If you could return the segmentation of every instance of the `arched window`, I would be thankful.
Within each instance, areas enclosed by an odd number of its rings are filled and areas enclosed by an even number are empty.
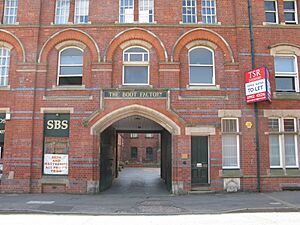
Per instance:
[[[124,70],[123,68],[123,84],[126,85],[148,85],[149,83],[149,54],[147,50],[143,48],[139,47],[132,47],[128,49],[127,48],[124,52],[123,59]]]
[[[0,47],[0,86],[7,86],[8,84],[9,67],[10,63],[10,51],[9,49],[4,47]]]
[[[58,81],[58,85],[82,85],[83,65],[83,52],[80,48],[70,47],[72,48],[67,48],[62,50],[59,55],[59,66]]]
[[[207,48],[203,47],[197,47],[189,51],[189,63],[190,85],[214,85],[215,83],[215,79],[214,72],[215,74],[214,61],[214,55],[213,51]]]

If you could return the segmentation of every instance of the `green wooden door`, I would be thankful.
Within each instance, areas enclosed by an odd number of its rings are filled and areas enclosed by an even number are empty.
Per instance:
[[[192,184],[201,185],[208,184],[208,137],[206,136],[196,136],[192,137],[192,158],[191,156],[192,166],[191,164],[192,170],[191,169],[192,174]]]
[[[112,184],[113,177],[112,168],[112,162],[110,158],[110,151],[112,143],[111,142],[111,134],[109,130],[105,130],[107,131],[102,132],[101,136],[101,140],[100,161],[100,191],[102,191],[108,189]]]

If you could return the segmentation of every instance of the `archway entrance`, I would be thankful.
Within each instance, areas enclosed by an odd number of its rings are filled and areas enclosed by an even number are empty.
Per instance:
[[[121,119],[114,122],[100,133],[100,191],[104,191],[110,189],[107,193],[116,193],[121,192],[124,194],[138,192],[134,194],[149,193],[162,193],[161,189],[172,191],[172,134],[161,125],[146,117],[138,114],[134,114]],[[151,191],[149,187],[153,189]]]

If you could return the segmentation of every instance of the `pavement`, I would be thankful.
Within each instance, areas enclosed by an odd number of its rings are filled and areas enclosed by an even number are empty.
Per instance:
[[[235,193],[213,193],[182,195],[177,196],[169,193],[160,178],[159,173],[159,169],[151,168],[125,168],[114,182],[112,187],[108,190],[95,195],[53,194],[0,194],[0,214],[47,214],[80,215],[166,215],[187,215],[237,213],[266,212],[300,212],[300,191],[290,192],[258,193],[249,193],[245,192]]]

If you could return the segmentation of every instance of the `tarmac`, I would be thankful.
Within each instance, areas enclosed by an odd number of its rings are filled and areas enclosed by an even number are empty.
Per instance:
[[[210,214],[238,213],[267,212],[300,212],[300,191],[291,191],[267,193],[250,193],[246,192],[230,193],[211,193],[180,195],[172,195],[166,189],[159,175],[159,169],[151,168],[125,168],[114,182],[111,188],[101,193],[92,195],[68,194],[0,194],[0,214],[51,214],[74,215],[187,215]]]

